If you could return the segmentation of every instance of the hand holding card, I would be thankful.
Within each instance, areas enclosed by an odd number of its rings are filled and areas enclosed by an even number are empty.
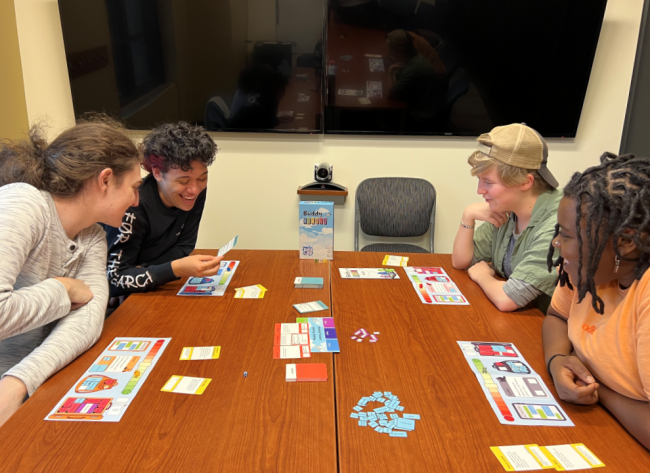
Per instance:
[[[200,277],[210,276],[214,275],[218,272],[223,256],[197,255],[192,255],[187,257],[176,260],[171,263],[173,273],[177,277],[189,277],[193,276]]]

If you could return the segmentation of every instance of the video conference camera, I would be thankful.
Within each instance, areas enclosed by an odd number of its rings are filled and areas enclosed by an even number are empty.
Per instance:
[[[314,173],[314,177],[315,181],[320,182],[331,182],[333,177],[333,166],[328,163],[324,162],[319,164],[315,165]]]

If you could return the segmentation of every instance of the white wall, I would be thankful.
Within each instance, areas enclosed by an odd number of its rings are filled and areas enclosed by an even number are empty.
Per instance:
[[[297,187],[312,180],[314,163],[325,161],[334,164],[334,180],[349,187],[350,193],[345,204],[335,207],[335,249],[352,250],[353,244],[354,190],[360,181],[368,177],[389,176],[421,177],[433,183],[438,193],[436,240],[436,252],[450,252],[461,212],[466,205],[480,200],[475,192],[476,180],[470,176],[466,159],[475,147],[474,139],[348,137],[214,134],[221,150],[211,170],[207,204],[199,236],[198,247],[215,249],[238,233],[240,248],[277,249],[297,249],[298,235],[295,223],[298,206]],[[622,130],[643,4],[643,0],[610,0],[608,6],[580,124],[576,140],[550,140],[549,166],[561,183],[566,182],[573,172],[595,164],[602,151],[618,151]],[[29,117],[30,121],[48,114],[55,130],[71,125],[73,117],[56,0],[16,0],[16,13]],[[420,243],[426,247],[426,237]]]

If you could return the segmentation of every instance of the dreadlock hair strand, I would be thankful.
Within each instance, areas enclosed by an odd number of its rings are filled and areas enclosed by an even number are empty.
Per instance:
[[[631,154],[618,156],[607,152],[600,157],[601,164],[590,168],[582,173],[575,173],[564,189],[564,196],[576,199],[576,228],[580,229],[583,221],[586,225],[586,243],[578,230],[577,235],[579,252],[577,289],[580,303],[588,293],[591,293],[593,310],[600,314],[604,314],[604,303],[597,293],[594,277],[599,265],[601,256],[608,241],[612,239],[615,253],[618,258],[625,260],[620,253],[617,242],[621,238],[631,240],[640,252],[634,271],[635,279],[639,280],[650,266],[650,190],[650,158],[637,157]],[[562,256],[553,262],[554,250],[551,240],[547,261],[548,268],[559,267],[559,284],[573,289],[567,274],[564,270]],[[585,242],[588,246],[587,261],[583,262],[583,247]],[[558,236],[560,227],[558,223],[555,228],[553,240]],[[586,264],[586,281],[582,281],[582,269]]]

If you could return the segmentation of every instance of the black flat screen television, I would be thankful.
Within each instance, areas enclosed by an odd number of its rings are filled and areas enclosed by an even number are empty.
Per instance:
[[[58,0],[74,109],[76,116],[90,111],[103,111],[120,118],[132,129],[150,129],[161,123],[182,120],[202,125],[211,130],[236,131],[322,133],[322,41],[326,8],[326,0]]]
[[[606,7],[605,0],[140,0],[58,0],[75,114],[100,110],[121,118],[130,129],[148,129],[167,121],[187,120],[215,131],[476,136],[498,125],[524,121],[546,137],[575,137]]]
[[[523,121],[545,137],[575,137],[585,96],[606,6],[605,0],[330,0],[326,33],[327,70],[326,85],[325,133],[423,134],[476,136],[496,126]]]

